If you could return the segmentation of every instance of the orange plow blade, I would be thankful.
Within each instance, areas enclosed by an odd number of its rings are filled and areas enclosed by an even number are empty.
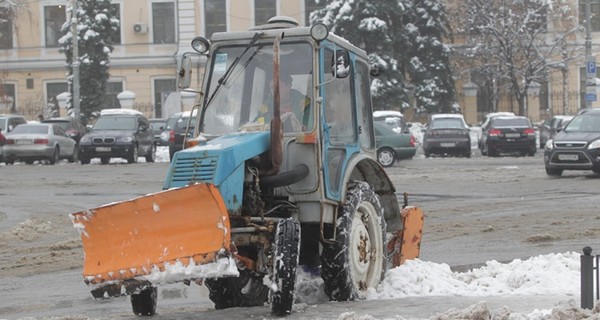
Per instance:
[[[155,193],[127,201],[115,203],[72,214],[71,218],[75,227],[80,231],[85,255],[83,273],[85,282],[96,287],[109,286],[131,283],[167,283],[209,277],[236,276],[238,272],[230,252],[230,225],[226,207],[217,188],[210,184],[196,184],[189,186]]]
[[[418,258],[420,254],[420,246],[422,238],[424,219],[424,215],[421,209],[417,207],[406,207],[401,210],[400,214],[403,222],[403,229],[396,232],[387,244],[388,253],[390,254],[393,267],[396,267],[402,264],[407,260]]]

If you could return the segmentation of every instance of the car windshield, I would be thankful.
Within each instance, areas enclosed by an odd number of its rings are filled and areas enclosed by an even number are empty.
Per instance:
[[[573,118],[564,129],[565,132],[600,132],[600,114],[583,114]]]
[[[165,128],[165,121],[151,121],[150,124],[153,130],[161,130],[161,127]]]
[[[107,116],[103,117],[99,117],[93,127],[93,131],[102,130],[136,130],[137,126],[136,118],[131,116]]]
[[[493,121],[493,127],[527,127],[531,126],[528,120],[524,118],[495,118]]]
[[[462,119],[458,118],[436,118],[438,119],[433,119],[431,126],[432,129],[459,129],[464,128],[464,125]]]
[[[245,46],[224,46],[217,49],[212,59],[211,72],[206,91],[206,103],[211,103],[207,107],[203,127],[203,133],[218,135],[242,130],[250,124],[255,124],[254,128],[267,129],[264,125],[270,123],[270,116],[272,112],[273,99],[271,95],[271,79],[273,75],[273,43],[256,43],[243,55]],[[312,46],[308,43],[302,42],[288,43],[282,42],[280,46],[280,82],[288,80],[291,75],[291,88],[280,85],[281,107],[284,108],[284,89],[288,91],[291,102],[312,101]],[[303,129],[312,130],[312,122],[307,124]],[[313,103],[306,108],[307,113],[312,112]],[[228,70],[239,56],[239,61],[232,69]],[[215,91],[220,81],[221,87]],[[283,119],[284,111],[280,111]],[[307,100],[302,100],[300,95]]]
[[[48,130],[49,126],[43,125],[20,125],[15,127],[11,134],[48,134]]]

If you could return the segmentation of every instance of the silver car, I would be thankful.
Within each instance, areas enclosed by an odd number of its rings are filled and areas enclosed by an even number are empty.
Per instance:
[[[28,164],[32,163],[36,160],[46,160],[49,164],[54,164],[61,159],[68,159],[69,163],[78,161],[78,153],[75,140],[69,137],[59,125],[48,123],[32,123],[30,124],[22,124],[6,135],[6,143],[3,147],[4,159],[4,163],[11,164],[18,160],[24,161]]]

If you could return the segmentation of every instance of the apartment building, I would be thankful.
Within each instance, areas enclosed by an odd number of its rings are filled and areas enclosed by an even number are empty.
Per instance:
[[[264,23],[272,16],[283,15],[294,17],[301,25],[307,24],[309,12],[326,6],[324,0],[129,0],[111,0],[113,11],[120,21],[120,28],[113,40],[114,50],[110,56],[110,77],[107,87],[106,107],[119,107],[118,94],[125,91],[133,92],[135,96],[133,108],[140,110],[150,117],[167,117],[175,105],[180,106],[175,83],[176,58],[186,51],[191,51],[190,42],[196,35],[208,36],[217,31],[233,31],[246,30],[252,26]],[[58,95],[69,90],[66,77],[65,56],[59,52],[58,40],[62,35],[59,28],[69,19],[67,8],[71,0],[35,0],[31,1],[20,1],[14,18],[0,21],[0,113],[18,112],[33,120],[51,104],[56,104]],[[63,108],[59,115],[67,115]]]

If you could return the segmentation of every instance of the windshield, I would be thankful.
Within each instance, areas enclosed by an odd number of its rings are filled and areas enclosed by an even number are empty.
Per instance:
[[[13,134],[48,134],[48,130],[49,126],[45,125],[20,125],[15,127],[15,129],[10,133]]]
[[[439,119],[434,119],[432,122],[431,128],[434,129],[461,129],[465,128],[464,124],[462,119],[456,118],[437,118]]]
[[[524,118],[495,118],[493,121],[493,127],[497,127],[495,128],[502,127],[530,127],[530,121]]]
[[[206,97],[210,103],[207,107],[205,115],[203,133],[219,135],[240,130],[267,130],[273,114],[272,80],[273,72],[273,43],[258,43],[247,51],[229,73],[219,89],[215,92],[219,82],[235,60],[243,53],[245,45],[219,47],[214,54],[212,61],[212,72],[209,79]],[[312,49],[309,43],[295,42],[297,43],[281,43],[280,48],[280,83],[281,117],[285,132],[300,131],[311,131],[313,126],[312,79]]]
[[[104,130],[137,130],[137,122],[135,117],[129,116],[106,116],[98,118],[98,119],[93,127],[93,131]]]
[[[573,118],[564,129],[565,132],[600,132],[600,114],[583,114]]]

